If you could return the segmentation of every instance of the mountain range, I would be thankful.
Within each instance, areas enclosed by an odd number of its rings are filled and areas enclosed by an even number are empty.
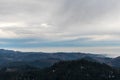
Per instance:
[[[38,68],[44,68],[52,66],[55,63],[61,61],[76,60],[80,59],[84,59],[95,62],[104,63],[113,67],[120,68],[120,57],[113,58],[107,57],[103,55],[93,54],[88,53],[72,52],[60,52],[52,53],[36,52],[23,52],[10,50],[0,49],[0,69],[5,68],[5,67],[8,68],[12,68],[21,67],[28,66]]]

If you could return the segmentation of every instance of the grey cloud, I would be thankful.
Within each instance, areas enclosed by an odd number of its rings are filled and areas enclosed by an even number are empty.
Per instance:
[[[9,27],[0,27],[0,29],[4,30],[5,31],[10,31],[21,37],[22,36],[26,37],[30,37],[32,36],[34,37],[47,38],[47,37],[51,39],[51,37],[57,39],[65,38],[66,37],[67,39],[78,36],[80,37],[85,36],[92,35],[90,36],[97,35],[99,36],[104,35],[118,35],[119,33],[120,28],[119,27],[120,15],[120,11],[118,11],[120,8],[120,1],[118,0],[73,0],[28,0],[17,0],[19,1],[13,0],[3,0],[5,1],[0,1],[0,22],[5,22],[6,24],[9,22],[16,23],[20,23],[24,25],[11,26]],[[52,26],[53,27],[45,28],[41,27],[41,24],[48,24]]]

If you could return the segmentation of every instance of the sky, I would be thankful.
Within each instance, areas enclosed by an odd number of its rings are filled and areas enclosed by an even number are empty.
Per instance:
[[[62,52],[66,51],[71,52],[88,52],[102,54],[106,54],[110,56],[119,56],[120,54],[120,0],[0,0],[0,48],[17,50],[24,51],[36,51],[53,52],[58,51]]]

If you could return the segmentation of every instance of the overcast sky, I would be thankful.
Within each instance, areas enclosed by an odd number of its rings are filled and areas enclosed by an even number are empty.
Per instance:
[[[52,49],[54,49],[51,51],[80,51],[89,52],[89,51],[104,53],[116,55],[120,55],[119,53],[120,43],[120,0],[0,0],[0,48],[13,49],[19,50],[38,51],[42,51],[42,49],[44,49],[43,51],[48,51]],[[99,46],[99,51],[98,49]]]

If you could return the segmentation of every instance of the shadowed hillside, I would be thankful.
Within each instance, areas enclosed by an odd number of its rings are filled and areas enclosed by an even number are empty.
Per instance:
[[[7,72],[1,71],[0,74],[0,79],[5,80],[120,80],[120,71],[109,66],[105,64],[101,64],[96,62],[92,62],[82,59],[82,60],[66,61],[61,61],[48,68],[40,70],[41,69],[36,69],[29,71],[25,71],[13,72],[9,72],[11,71]]]

